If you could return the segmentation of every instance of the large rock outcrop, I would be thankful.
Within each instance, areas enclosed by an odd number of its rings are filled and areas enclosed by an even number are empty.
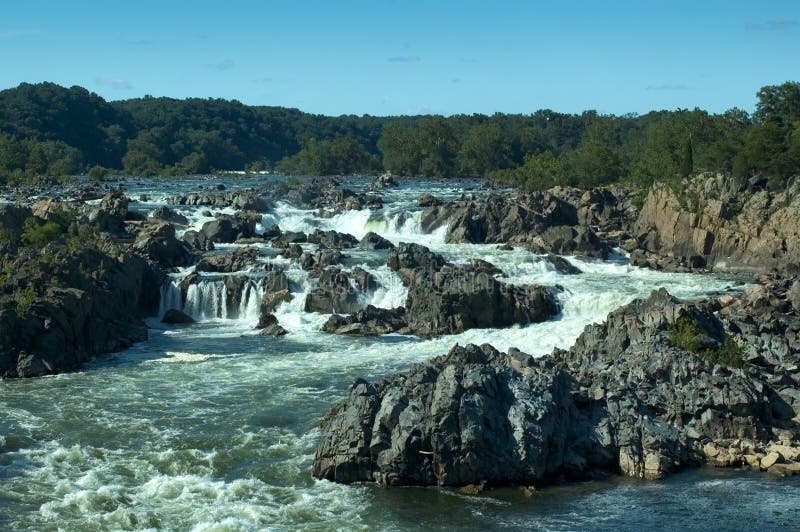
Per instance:
[[[800,183],[795,183],[782,191],[776,192],[762,189],[755,183],[739,184],[732,179],[721,175],[703,175],[684,183],[682,193],[678,194],[665,185],[657,184],[651,189],[643,206],[635,226],[639,248],[630,255],[633,264],[671,270],[710,269],[717,271],[759,273],[774,271],[794,275],[800,272]]]
[[[322,270],[316,287],[306,297],[305,312],[334,313],[350,314],[360,311],[362,306],[357,290],[351,283],[348,274],[339,268],[333,267]]]
[[[174,225],[170,223],[158,222],[146,226],[139,232],[133,244],[133,250],[154,261],[165,268],[183,267],[189,265],[195,259],[190,247],[185,241],[176,239]]]
[[[4,290],[15,290],[12,296],[0,299],[0,377],[30,377],[71,370],[102,354],[120,349],[147,338],[147,329],[141,318],[153,314],[158,304],[158,294],[165,274],[140,257],[131,253],[122,253],[116,257],[92,246],[77,250],[53,249],[54,257],[47,259],[32,253],[21,253],[15,259],[5,258],[13,267],[13,272],[4,278]]]
[[[611,313],[605,323],[588,326],[571,349],[536,359],[513,349],[505,355],[488,346],[455,346],[448,354],[415,366],[407,374],[387,377],[372,383],[360,380],[351,387],[348,398],[325,415],[313,467],[314,476],[341,482],[370,481],[391,485],[535,484],[561,478],[580,479],[612,474],[655,479],[686,466],[697,465],[707,461],[720,465],[742,464],[765,468],[784,461],[783,468],[790,471],[799,453],[797,423],[775,413],[775,393],[763,373],[755,368],[735,369],[713,363],[705,355],[679,347],[673,336],[676,325],[691,320],[696,336],[692,341],[712,351],[730,345],[726,330],[709,306],[679,302],[662,290],[647,299],[634,302]]]
[[[458,266],[448,265],[444,257],[419,244],[402,243],[388,251],[387,264],[390,269],[397,272],[409,290],[405,306],[408,325],[407,331],[422,336],[430,336],[459,333],[472,328],[498,328],[518,324],[541,322],[557,314],[560,310],[555,289],[538,286],[515,286],[498,280],[494,276],[502,272],[486,261],[473,261],[469,264]]]
[[[405,306],[409,329],[420,336],[430,336],[460,333],[471,328],[500,328],[518,324],[526,324],[544,321],[556,315],[560,310],[555,290],[537,285],[517,286],[501,282],[491,274],[469,265],[454,268],[444,267],[440,271],[416,277],[410,286]]]
[[[542,193],[513,195],[489,193],[483,200],[468,198],[459,204],[442,202],[427,198],[420,198],[426,207],[421,216],[422,227],[428,231],[447,224],[446,241],[454,243],[462,242],[479,243],[511,243],[524,244],[536,252],[581,255],[606,259],[611,247],[605,238],[614,234],[614,243],[629,228],[634,210],[623,192],[606,190],[587,190],[557,187]]]

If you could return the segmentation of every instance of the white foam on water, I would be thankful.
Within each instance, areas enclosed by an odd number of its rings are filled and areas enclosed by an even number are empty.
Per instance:
[[[461,525],[472,510],[475,528],[498,526],[535,527],[534,505],[478,497],[442,496],[437,490],[413,492],[383,490],[312,480],[309,473],[319,433],[319,421],[330,406],[343,399],[356,376],[375,379],[447,352],[454,343],[490,343],[502,351],[514,346],[537,357],[571,345],[587,324],[601,321],[615,308],[662,286],[678,297],[690,298],[731,288],[731,282],[720,277],[656,272],[632,267],[621,261],[566,259],[584,272],[578,275],[562,275],[544,258],[520,248],[501,252],[496,245],[446,244],[444,228],[425,235],[414,200],[418,191],[392,191],[400,200],[381,211],[349,211],[322,220],[311,212],[281,204],[263,217],[259,231],[276,223],[285,231],[337,230],[360,237],[372,230],[394,242],[417,242],[461,264],[474,257],[489,261],[505,272],[502,281],[517,284],[561,285],[562,314],[543,323],[499,329],[477,329],[432,339],[395,335],[373,338],[349,338],[320,332],[329,315],[304,312],[306,297],[316,282],[292,260],[277,256],[269,261],[284,268],[292,286],[292,299],[276,307],[274,314],[290,334],[281,338],[255,336],[261,295],[256,272],[243,272],[251,278],[234,313],[225,305],[226,293],[222,276],[202,276],[183,303],[179,283],[192,269],[180,270],[163,286],[161,314],[170,308],[180,308],[201,322],[183,327],[155,326],[149,340],[115,356],[113,364],[99,363],[80,373],[55,378],[0,383],[1,446],[15,445],[0,452],[0,469],[4,482],[0,497],[10,529],[170,529],[193,530],[401,529],[412,523],[420,527],[436,526],[443,514]],[[385,309],[404,305],[408,290],[387,266],[366,260],[360,266],[375,276],[381,287],[362,301]],[[548,526],[563,528],[592,524],[580,512],[550,516]],[[178,208],[197,229],[210,219],[201,215],[205,207]],[[397,507],[405,503],[414,519],[404,521]],[[429,517],[415,517],[422,507]],[[710,484],[703,489],[732,487]]]

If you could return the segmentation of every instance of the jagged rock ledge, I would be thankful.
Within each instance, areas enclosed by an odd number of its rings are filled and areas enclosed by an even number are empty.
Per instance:
[[[371,481],[387,485],[526,485],[620,474],[636,478],[657,479],[682,468],[709,463],[722,466],[743,465],[784,475],[799,471],[800,431],[797,420],[800,404],[786,402],[796,396],[800,379],[798,343],[786,341],[779,353],[765,357],[734,346],[731,342],[746,342],[746,335],[734,332],[737,318],[752,312],[753,301],[725,301],[729,311],[718,318],[721,302],[687,303],[675,299],[662,289],[646,300],[638,300],[611,313],[605,323],[587,326],[570,351],[555,350],[551,355],[536,359],[514,349],[502,354],[489,345],[454,346],[448,354],[411,368],[406,374],[387,377],[373,383],[359,380],[351,387],[348,398],[324,416],[312,475],[339,482]],[[714,363],[725,355],[729,364],[743,363],[743,370]],[[781,334],[798,329],[796,312]]]

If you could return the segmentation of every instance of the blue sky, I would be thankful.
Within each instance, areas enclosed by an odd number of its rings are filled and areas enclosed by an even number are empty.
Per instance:
[[[578,112],[588,109],[617,114],[696,106],[718,113],[735,106],[752,111],[759,87],[800,78],[800,1],[672,1],[650,0],[626,1],[421,0],[323,1],[289,0],[264,1],[76,0],[71,1],[3,0],[0,18],[0,89],[26,82],[51,81],[64,85],[81,85],[111,100],[140,96],[221,97],[256,105],[282,105],[322,114],[374,114],[532,112],[543,107],[563,112]]]

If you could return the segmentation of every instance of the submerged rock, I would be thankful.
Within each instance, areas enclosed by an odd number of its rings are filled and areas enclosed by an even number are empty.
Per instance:
[[[394,248],[394,244],[377,233],[369,231],[359,242],[359,247],[370,250],[387,249]]]
[[[188,324],[196,322],[193,318],[182,311],[181,310],[172,308],[172,309],[167,310],[161,320],[162,323],[169,324]]]
[[[574,266],[562,257],[552,254],[548,254],[545,258],[548,262],[552,264],[559,273],[566,275],[573,275],[582,273],[580,269]]]
[[[377,308],[369,304],[364,310],[360,310],[350,316],[332,315],[323,326],[323,331],[335,334],[357,336],[372,336],[393,333],[405,328],[407,324],[405,317],[405,309],[401,307],[390,309]]]

